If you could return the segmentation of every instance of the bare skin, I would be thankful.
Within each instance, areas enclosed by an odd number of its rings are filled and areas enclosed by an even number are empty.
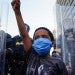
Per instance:
[[[39,29],[41,30],[37,30],[34,35],[34,39],[42,38],[46,38],[50,40],[50,36],[49,36],[47,31],[43,29]]]
[[[31,47],[32,43],[27,31],[26,30],[23,19],[22,18],[21,12],[20,9],[20,0],[13,0],[11,3],[13,9],[16,17],[17,23],[20,33],[21,34],[24,45],[25,51],[28,52],[28,49]]]

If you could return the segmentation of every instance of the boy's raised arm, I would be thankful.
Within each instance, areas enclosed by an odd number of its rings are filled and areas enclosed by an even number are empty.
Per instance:
[[[15,14],[18,26],[20,33],[21,36],[24,44],[25,51],[27,52],[30,47],[31,47],[32,43],[27,31],[26,30],[23,19],[21,14],[20,7],[20,0],[13,0],[11,3],[13,9]]]

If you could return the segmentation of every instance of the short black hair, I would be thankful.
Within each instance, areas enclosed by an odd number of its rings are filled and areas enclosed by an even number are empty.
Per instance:
[[[48,28],[44,27],[40,27],[36,29],[34,33],[33,38],[34,39],[35,32],[41,29],[43,29],[47,31],[51,39],[51,41],[55,41],[54,38],[53,34],[52,33]]]

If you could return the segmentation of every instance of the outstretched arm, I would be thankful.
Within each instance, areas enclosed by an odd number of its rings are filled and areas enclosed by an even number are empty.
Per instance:
[[[27,31],[26,30],[23,19],[21,14],[20,7],[20,0],[13,0],[11,3],[13,9],[15,14],[18,26],[20,32],[24,45],[24,47],[26,51],[27,52],[30,47],[31,47],[32,43]]]

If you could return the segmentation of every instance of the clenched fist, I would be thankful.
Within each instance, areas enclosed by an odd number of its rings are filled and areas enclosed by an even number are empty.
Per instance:
[[[20,0],[13,0],[11,3],[13,9],[15,13],[18,13],[16,14],[20,13]]]

